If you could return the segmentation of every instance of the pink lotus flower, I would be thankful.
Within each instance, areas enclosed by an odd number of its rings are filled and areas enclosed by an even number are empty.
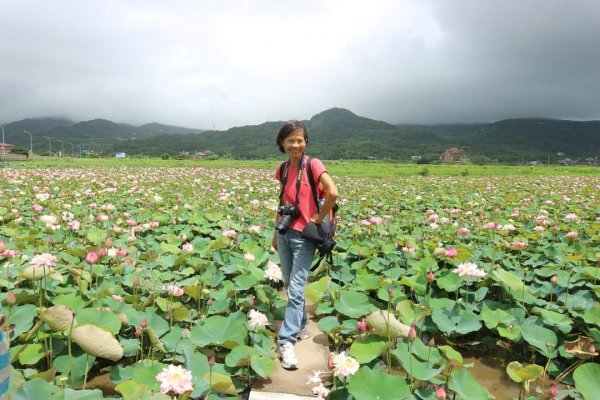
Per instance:
[[[485,224],[483,228],[485,229],[492,230],[498,229],[499,225],[494,222],[489,222]]]
[[[449,258],[453,258],[457,256],[457,249],[455,248],[451,248],[447,250],[446,250],[444,254],[445,256]]]
[[[357,323],[357,327],[358,331],[362,332],[366,332],[368,329],[368,325],[365,319],[363,318]]]
[[[459,235],[464,235],[462,236],[469,234],[470,232],[471,231],[467,228],[462,227],[462,228],[459,229],[458,232]]]
[[[256,260],[256,257],[251,253],[245,253],[244,256],[244,260],[248,262],[252,262]]]
[[[576,231],[571,231],[566,234],[565,235],[566,238],[571,238],[569,239],[576,238],[579,236],[579,233]]]
[[[380,225],[384,222],[382,217],[371,217],[369,221],[372,224],[376,225]]]
[[[94,251],[89,251],[91,252],[88,252],[85,258],[85,261],[89,264],[95,264],[99,261],[100,257],[98,253]]]
[[[193,252],[193,245],[190,243],[184,243],[182,246],[182,251],[186,253],[190,253]]]
[[[436,391],[436,398],[439,400],[445,400],[446,398],[446,393],[445,388],[444,386],[440,386]]]
[[[312,388],[312,394],[316,396],[316,400],[322,400],[326,399],[330,392],[329,388],[328,390],[322,383],[318,386],[316,386]]]
[[[36,204],[35,204],[32,206],[32,210],[37,213],[41,213],[43,210],[44,209],[43,206]]]
[[[115,294],[111,295],[111,296],[115,301],[122,302],[123,300],[121,296],[117,295],[113,295]]]
[[[557,275],[553,275],[550,279],[550,281],[553,285],[557,284],[558,280],[558,279]]]
[[[267,319],[266,315],[256,310],[252,309],[249,311],[248,318],[248,324],[251,330],[254,330],[259,327],[263,327],[269,324],[268,317]]]
[[[553,386],[549,389],[549,393],[552,398],[556,397],[558,395],[558,391],[557,387]]]
[[[5,258],[14,257],[17,253],[15,250],[9,249],[5,249],[0,255]]]
[[[337,354],[333,353],[330,357],[330,361],[332,362],[333,366],[333,374],[337,377],[343,379],[355,374],[358,370],[360,366],[356,359],[348,355],[344,352]]]
[[[149,222],[149,226],[151,229],[155,229],[159,227],[160,225],[161,224],[157,221],[151,221]]]
[[[76,231],[80,229],[81,224],[79,221],[75,220],[68,222],[68,228],[74,231]]]
[[[171,392],[175,394],[180,395],[186,392],[193,390],[192,375],[190,371],[180,366],[169,365],[169,366],[165,368],[156,376],[156,380],[160,383],[160,393],[165,394]]]
[[[182,296],[184,293],[184,289],[176,286],[177,285],[172,284],[167,286],[166,285],[165,291],[166,289],[167,293],[173,296],[178,297]]]
[[[234,230],[226,230],[222,232],[222,235],[226,237],[235,237],[236,233],[236,231]]]
[[[518,250],[523,249],[526,245],[526,243],[518,241],[514,241],[516,242],[513,242],[513,247]]]
[[[427,277],[428,282],[434,282],[436,278],[435,277],[434,273],[431,271],[429,271]]]
[[[16,302],[16,297],[13,291],[10,291],[7,296],[6,301],[8,305],[14,305]]]
[[[30,261],[30,265],[32,265],[38,267],[52,267],[58,260],[56,257],[48,253],[42,253],[42,254],[34,256]]]

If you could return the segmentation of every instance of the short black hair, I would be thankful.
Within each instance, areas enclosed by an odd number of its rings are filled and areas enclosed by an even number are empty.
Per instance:
[[[287,136],[298,130],[302,130],[304,137],[305,142],[308,144],[308,134],[306,129],[304,125],[301,121],[295,120],[291,120],[284,123],[280,129],[276,139],[276,143],[282,153],[285,153],[285,150],[283,146],[283,142]]]

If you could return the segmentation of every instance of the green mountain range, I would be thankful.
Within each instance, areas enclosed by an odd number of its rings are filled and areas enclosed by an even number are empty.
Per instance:
[[[567,158],[584,163],[600,155],[600,121],[576,121],[533,118],[527,119],[509,119],[491,123],[423,125],[395,125],[359,116],[345,109],[335,108],[321,112],[304,122],[309,132],[309,154],[325,159],[390,159],[396,161],[406,161],[420,157],[424,160],[437,161],[445,150],[454,147],[462,149],[466,158],[473,162],[499,162],[512,163],[532,161],[553,162]],[[30,148],[30,137],[22,131],[31,131],[34,151],[40,153],[47,152],[52,142],[53,152],[63,149],[65,153],[77,152],[79,148],[110,155],[120,151],[130,155],[178,155],[184,152],[191,153],[209,150],[221,156],[246,159],[260,159],[279,158],[275,137],[283,121],[266,122],[262,124],[236,127],[223,131],[210,131],[153,123],[137,126],[100,119],[75,123],[63,118],[37,118],[18,121],[4,125],[6,142],[27,148]]]

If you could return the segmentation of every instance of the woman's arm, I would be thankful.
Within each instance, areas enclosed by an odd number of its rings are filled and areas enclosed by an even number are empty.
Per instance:
[[[277,236],[278,232],[275,228],[274,231],[271,246],[273,249],[278,250],[277,240]],[[275,225],[276,227],[279,219],[279,214],[276,210],[275,223],[274,227]],[[282,186],[282,185],[280,181],[280,191]]]
[[[334,206],[337,198],[339,197],[339,193],[337,187],[333,181],[331,177],[327,172],[323,172],[319,178],[319,182],[323,185],[326,195],[325,201],[319,213],[314,215],[311,219],[311,221],[317,224],[320,224]]]

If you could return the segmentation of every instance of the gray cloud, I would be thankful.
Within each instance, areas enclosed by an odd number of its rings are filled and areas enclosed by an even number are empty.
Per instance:
[[[224,129],[233,126],[290,118],[305,118],[332,106],[345,107],[360,115],[392,122],[426,123],[492,121],[511,117],[540,116],[557,118],[600,119],[600,49],[596,39],[600,36],[600,3],[595,0],[565,2],[561,0],[453,1],[355,1],[263,2],[259,1],[215,2],[180,1],[168,4],[160,1],[72,0],[57,2],[11,0],[4,2],[0,22],[0,121],[8,122],[22,118],[51,115],[66,115],[78,120],[105,118],[120,122],[141,123],[155,121],[192,127]]]

